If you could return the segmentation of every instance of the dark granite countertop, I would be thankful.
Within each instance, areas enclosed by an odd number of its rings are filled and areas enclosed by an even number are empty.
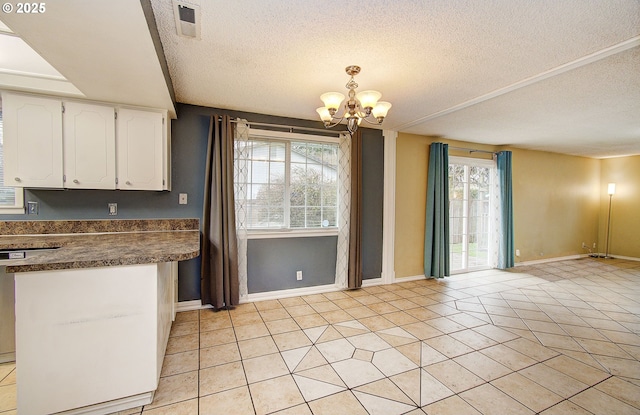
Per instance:
[[[26,251],[26,259],[0,260],[0,265],[7,265],[7,272],[20,272],[129,265],[187,260],[198,256],[200,251],[200,236],[198,220],[177,220],[65,221],[46,221],[4,222],[0,239],[0,250],[23,248],[58,248],[44,250]],[[49,229],[54,229],[56,233],[51,233]],[[50,223],[50,227],[46,227],[46,222]],[[34,229],[40,232],[31,233]]]

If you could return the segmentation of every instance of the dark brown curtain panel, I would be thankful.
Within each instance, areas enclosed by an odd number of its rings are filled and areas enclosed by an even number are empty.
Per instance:
[[[348,280],[348,288],[353,289],[362,287],[362,257],[361,253],[362,225],[361,213],[362,203],[362,138],[361,131],[357,130],[352,136],[351,147],[351,195],[350,218],[349,251]]]
[[[234,187],[233,178],[234,141],[233,124],[229,116],[221,116],[213,115],[210,122],[205,178],[201,264],[201,296],[203,304],[210,304],[217,309],[230,307],[239,304],[238,260],[235,217]]]

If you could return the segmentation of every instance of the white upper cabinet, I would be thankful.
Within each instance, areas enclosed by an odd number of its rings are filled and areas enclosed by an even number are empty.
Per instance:
[[[2,97],[4,132],[4,168],[5,186],[59,188],[63,187],[63,168],[62,109],[60,100],[5,93]]]
[[[64,148],[64,160],[65,188],[98,189],[116,189],[115,132],[115,112],[113,107],[109,107],[75,102],[66,102],[64,106],[64,122],[63,126]]]
[[[163,190],[163,134],[163,115],[159,113],[128,109],[119,109],[117,123],[117,173],[118,179],[117,188],[124,190]]]
[[[170,137],[166,111],[140,110],[83,102],[4,92],[2,96],[4,127],[4,169],[5,185],[14,187],[43,188],[150,190],[170,190]]]

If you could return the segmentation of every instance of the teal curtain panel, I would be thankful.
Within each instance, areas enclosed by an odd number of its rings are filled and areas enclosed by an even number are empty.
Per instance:
[[[501,225],[499,242],[500,241],[498,256],[498,269],[504,269],[513,267],[515,263],[514,247],[513,214],[512,179],[512,151],[502,151],[497,154],[497,166],[500,185]]]
[[[441,143],[433,143],[430,147],[427,184],[424,266],[425,277],[442,278],[450,274],[449,235],[449,208],[448,163],[448,145]]]

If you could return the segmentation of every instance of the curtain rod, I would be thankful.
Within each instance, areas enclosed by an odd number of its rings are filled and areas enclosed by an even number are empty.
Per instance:
[[[494,154],[494,155],[499,153],[491,151],[483,150],[469,148],[459,147],[449,146],[449,149],[463,151],[467,151],[471,153],[477,152],[481,153]]]
[[[325,135],[334,135],[338,136],[342,133],[347,133],[347,130],[341,131],[335,130],[333,131],[321,129],[305,127],[295,126],[276,124],[264,123],[252,122],[246,121],[245,123],[251,126],[260,126],[276,128],[283,129],[289,129],[289,132],[293,133],[294,130],[308,131],[313,132],[323,133]],[[241,121],[235,120],[231,120],[232,123],[237,123]]]

